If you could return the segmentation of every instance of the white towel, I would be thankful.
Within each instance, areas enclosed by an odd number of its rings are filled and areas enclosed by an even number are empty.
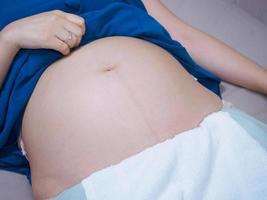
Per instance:
[[[203,120],[199,127],[190,130],[177,135],[173,138],[151,147],[135,155],[128,158],[117,164],[96,172],[86,178],[81,182],[86,194],[88,200],[188,200],[237,200],[241,199],[254,200],[267,200],[267,151],[241,127],[227,112],[220,111],[210,115]]]

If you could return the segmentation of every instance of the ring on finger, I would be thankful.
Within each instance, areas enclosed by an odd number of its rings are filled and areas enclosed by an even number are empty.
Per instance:
[[[67,43],[72,40],[74,36],[73,37],[73,32],[72,34],[69,30],[68,33],[68,35],[64,40],[65,43]]]

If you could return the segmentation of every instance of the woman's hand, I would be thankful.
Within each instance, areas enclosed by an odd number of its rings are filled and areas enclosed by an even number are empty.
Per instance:
[[[28,17],[15,21],[7,25],[1,32],[2,35],[7,43],[19,49],[21,48],[30,49],[35,49],[39,48],[52,49],[60,52],[64,55],[68,55],[70,52],[70,48],[74,47],[79,45],[81,39],[85,32],[85,24],[83,18],[73,14],[68,13],[58,10],[46,12]]]

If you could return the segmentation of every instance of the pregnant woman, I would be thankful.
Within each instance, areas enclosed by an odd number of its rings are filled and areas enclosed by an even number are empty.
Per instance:
[[[259,142],[248,133],[255,129],[260,136],[267,132],[267,126],[240,112],[224,109],[220,97],[218,76],[224,80],[262,93],[267,94],[267,71],[222,43],[184,23],[173,14],[159,1],[153,0],[119,1],[51,1],[40,0],[31,2],[31,6],[23,4],[19,1],[7,1],[1,17],[0,48],[0,112],[0,168],[28,175],[31,182],[35,199],[167,199],[226,199],[231,195],[237,199],[246,194],[258,200],[266,194],[267,158],[263,143]],[[194,63],[183,47],[177,41],[181,42],[193,57],[203,68]],[[249,130],[240,123],[237,118],[250,125]],[[243,175],[247,177],[247,182],[242,179]],[[221,183],[228,176],[228,182]]]

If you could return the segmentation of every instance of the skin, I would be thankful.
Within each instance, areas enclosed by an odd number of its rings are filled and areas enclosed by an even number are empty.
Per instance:
[[[267,94],[267,70],[219,40],[185,23],[174,14],[159,0],[142,0],[149,13],[161,23],[168,31],[174,39],[182,43],[195,61],[208,70],[219,76],[222,80],[262,93]],[[0,49],[6,49],[6,51],[1,53],[0,58],[0,89],[10,65],[19,48],[48,48],[56,50],[65,55],[69,55],[69,48],[79,44],[81,37],[85,30],[84,21],[81,17],[59,11],[53,11],[44,13],[34,16],[19,20],[8,25],[0,33]],[[68,45],[62,41],[66,36],[66,31],[61,27],[68,24],[69,30],[77,35]],[[51,27],[57,27],[58,23],[62,26],[54,32]]]
[[[0,49],[5,49],[5,51],[1,52],[0,59],[0,89],[8,70],[10,65],[13,59],[16,54],[21,48],[30,49],[44,48],[48,49],[52,49],[60,52],[64,55],[68,55],[70,52],[70,48],[76,46],[80,43],[82,36],[85,32],[84,19],[78,16],[57,10],[53,10],[55,11],[46,12],[25,18],[15,21],[7,25],[0,33]],[[68,36],[70,31],[73,35],[72,39],[66,42],[64,41]]]
[[[78,182],[86,175],[117,162],[150,146],[173,136],[179,132],[195,127],[207,114],[221,109],[221,102],[216,96],[195,82],[185,71],[178,62],[161,49],[149,43],[127,39],[106,38],[84,46],[65,58],[51,65],[43,74],[38,83],[30,100],[23,119],[23,135],[30,162],[33,179],[33,189],[36,200],[50,197]],[[50,40],[59,38],[59,32],[53,32],[47,31],[46,39],[34,46],[26,46],[34,43],[29,32],[20,31],[22,35],[16,35],[15,30],[23,30],[24,25],[33,21],[28,19],[7,26],[1,33],[1,48],[10,47],[3,64],[7,69],[17,50],[21,48],[49,48],[60,51],[67,56],[69,52],[69,48],[79,43],[81,35],[77,34],[77,40],[62,49],[52,43],[48,43],[52,46],[43,46]],[[185,31],[176,32],[175,29],[181,29],[183,23],[169,11],[158,1],[144,1],[149,12],[160,20],[174,38],[186,44],[190,35],[193,41],[202,40],[197,30],[190,30],[189,25],[184,25]],[[44,20],[44,16],[40,15],[35,17],[46,22],[47,30],[51,30],[51,26],[56,27],[59,20],[63,24],[62,20],[67,23],[71,21],[68,17],[67,13],[61,13],[60,17],[57,10],[55,21]],[[64,141],[67,148],[62,152],[59,141]],[[208,37],[213,48],[218,41]],[[147,73],[145,80],[138,76],[139,72]],[[143,83],[145,87],[139,88],[139,81],[148,81]],[[102,106],[110,112],[98,112]],[[222,62],[215,55],[212,62]],[[76,95],[80,96],[79,105],[76,109],[77,101]],[[130,41],[132,53],[127,53]],[[75,139],[70,140],[74,130],[76,135]],[[72,21],[83,30],[83,23],[79,24]],[[98,156],[87,156],[96,151]],[[228,50],[225,46],[216,52]],[[170,17],[159,14],[165,11]],[[122,127],[118,118],[126,124]],[[200,61],[208,60],[202,55]],[[69,100],[62,104],[61,98]],[[39,36],[36,31],[32,30],[32,34]],[[230,51],[231,56],[239,56]],[[68,163],[70,154],[72,162]],[[40,28],[40,34],[45,29]],[[59,39],[64,42],[64,36]],[[222,75],[228,71],[222,70]],[[76,92],[75,97],[71,92]],[[21,40],[27,43],[21,44]],[[96,59],[97,54],[101,57]],[[96,115],[101,117],[95,119]],[[200,41],[196,46],[201,45]],[[118,63],[113,66],[108,65]],[[54,156],[54,152],[59,152]],[[148,120],[139,120],[144,118]],[[145,50],[140,53],[141,49]],[[159,93],[164,95],[158,96]]]
[[[116,36],[100,39],[83,46],[68,56],[50,65],[40,78],[27,105],[23,118],[21,131],[31,169],[33,192],[36,200],[55,196],[95,172],[118,162],[147,148],[174,136],[181,132],[197,126],[204,117],[213,112],[220,110],[222,106],[221,100],[214,94],[195,81],[185,70],[180,63],[165,50],[149,42],[131,37],[120,37]]]
[[[195,61],[209,71],[212,72],[223,80],[261,93],[267,94],[267,69],[264,68],[235,50],[221,41],[191,26],[180,19],[173,13],[159,0],[143,0],[143,1],[149,13],[161,23],[168,31],[172,37],[174,39],[181,42]]]

